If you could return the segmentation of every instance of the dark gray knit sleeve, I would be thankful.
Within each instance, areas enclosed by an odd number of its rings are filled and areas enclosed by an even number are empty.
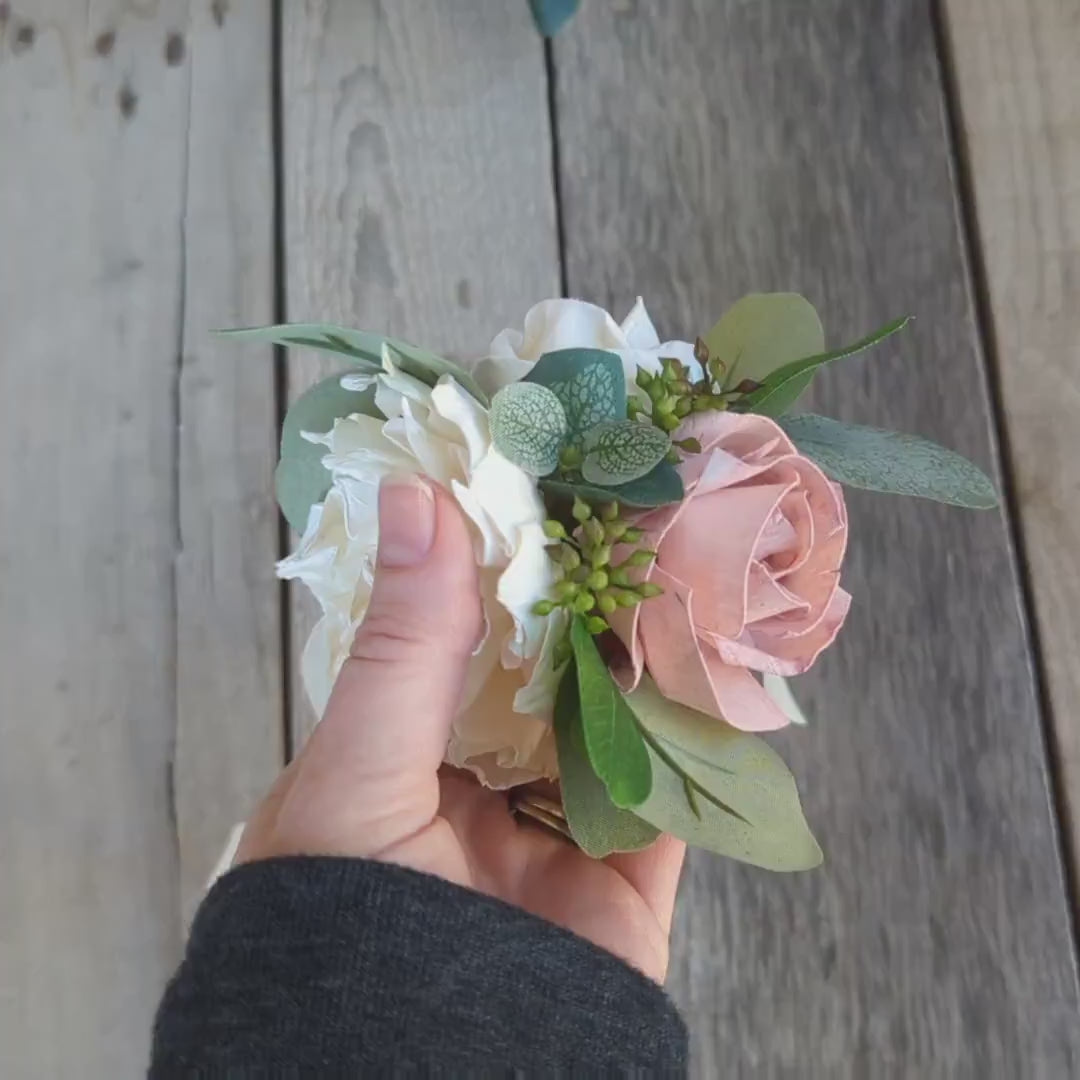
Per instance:
[[[213,887],[196,916],[184,961],[166,991],[155,1022],[151,1077],[288,1074],[319,1075],[568,1075],[682,1075],[685,1071],[687,1040],[683,1022],[661,988],[608,953],[567,932],[504,903],[423,874],[386,864],[341,858],[294,857],[249,864],[228,873]]]

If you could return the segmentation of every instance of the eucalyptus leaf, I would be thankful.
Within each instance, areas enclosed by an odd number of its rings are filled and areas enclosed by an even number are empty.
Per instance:
[[[468,393],[482,405],[489,406],[489,398],[470,373],[454,362],[423,349],[405,343],[387,339],[383,347],[384,365],[387,356],[401,370],[429,386],[434,386],[442,376],[449,375]]]
[[[822,862],[822,853],[804,818],[794,779],[781,758],[761,739],[664,698],[647,675],[627,699],[644,734],[652,763],[653,783],[649,797],[634,812],[662,831],[671,833],[689,843],[773,871],[809,870]]]
[[[704,337],[710,358],[719,359],[724,365],[724,389],[731,389],[748,379],[762,383],[773,371],[795,360],[821,352],[824,347],[824,334],[820,320],[813,306],[801,295],[794,293],[756,293],[741,297]]]
[[[576,495],[589,503],[617,501],[629,507],[648,508],[680,502],[685,494],[681,477],[675,467],[663,460],[646,475],[628,483],[609,486],[551,478],[541,479],[540,485],[544,492],[553,496],[571,499]]]
[[[781,418],[780,424],[803,454],[815,461],[829,477],[842,484],[874,491],[921,497],[972,509],[990,509],[998,505],[998,495],[992,482],[976,465],[957,453],[918,436],[845,423],[812,414]]]
[[[611,800],[619,809],[630,809],[642,803],[648,796],[652,786],[652,779],[649,755],[632,711],[619,691],[586,626],[584,618],[578,614],[571,623],[571,642],[574,656],[582,726],[588,759],[595,773],[605,786]]]
[[[554,351],[543,355],[530,370],[524,381],[545,386],[557,395],[565,410],[569,428],[569,439],[574,442],[580,440],[588,430],[604,420],[626,418],[627,394],[622,362],[616,353],[590,348],[573,348]]]
[[[331,475],[321,463],[328,449],[320,444],[314,444],[303,437],[302,432],[321,433],[329,432],[338,418],[358,413],[384,420],[374,403],[374,387],[361,391],[345,390],[341,385],[342,373],[325,379],[314,385],[293,403],[287,412],[282,429],[280,459],[275,472],[275,486],[278,503],[289,525],[300,534],[305,530],[310,507],[324,499],[331,485]]]
[[[542,476],[551,472],[558,466],[560,450],[566,438],[568,428],[566,415],[559,399],[552,391],[540,384],[519,382],[509,384],[498,391],[493,398],[489,418],[490,429],[494,445],[509,460],[534,476]]]
[[[863,338],[847,346],[789,363],[771,373],[760,388],[739,400],[738,409],[772,417],[780,417],[794,404],[819,368],[834,361],[855,355],[877,344],[903,329],[910,321],[910,316],[904,316],[889,323]]]
[[[585,481],[603,486],[617,485],[639,479],[653,470],[665,457],[672,447],[669,435],[653,425],[626,419],[604,421],[588,430],[584,435],[582,448],[585,455],[581,471]]]
[[[770,673],[764,673],[762,680],[764,690],[792,723],[798,726],[808,726],[808,720],[795,698],[790,686],[789,680],[782,676]]]
[[[553,37],[573,15],[579,6],[579,0],[529,0],[534,19],[541,34],[546,37]]]
[[[629,811],[620,809],[611,801],[604,784],[596,775],[589,761],[584,739],[576,674],[572,664],[561,681],[555,703],[554,722],[562,801],[572,836],[580,848],[593,858],[602,858],[614,852],[636,851],[648,846],[659,836],[659,831]]]

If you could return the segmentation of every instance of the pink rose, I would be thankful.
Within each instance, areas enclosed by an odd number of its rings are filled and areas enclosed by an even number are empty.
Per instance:
[[[674,437],[698,439],[703,451],[688,455],[679,468],[687,493],[682,503],[647,512],[635,523],[646,532],[641,545],[659,552],[655,563],[640,575],[664,588],[663,594],[611,616],[613,627],[630,652],[633,686],[646,668],[665,696],[751,732],[786,726],[788,719],[750,671],[790,675],[803,673],[834,639],[849,609],[851,596],[838,585],[847,536],[847,515],[840,487],[831,483],[814,463],[802,456],[774,421],[757,415],[710,412],[691,416]]]

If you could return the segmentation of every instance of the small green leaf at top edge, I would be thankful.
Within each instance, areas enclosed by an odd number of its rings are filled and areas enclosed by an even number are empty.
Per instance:
[[[670,437],[663,431],[653,425],[625,419],[604,421],[590,429],[584,434],[582,447],[584,458],[581,471],[586,482],[609,487],[637,480],[652,471],[666,456],[672,447]]]
[[[878,492],[921,497],[970,509],[992,509],[999,504],[998,493],[989,477],[972,462],[955,452],[918,436],[845,423],[812,414],[785,417],[778,421],[801,452],[818,464],[830,478],[844,485]]]
[[[617,501],[630,507],[649,508],[680,502],[685,494],[682,479],[676,468],[665,460],[644,476],[626,484],[607,486],[566,480],[550,477],[539,480],[541,488],[550,495],[571,500],[576,496],[590,503]]]
[[[604,784],[613,803],[620,809],[631,809],[647,799],[652,786],[651,766],[647,749],[632,712],[617,687],[584,621],[580,615],[574,617],[571,626],[571,643],[574,655],[584,739],[589,761],[595,773]]]
[[[753,293],[739,299],[703,337],[710,357],[723,363],[723,388],[731,389],[748,379],[762,383],[774,370],[795,360],[819,353],[824,349],[824,335],[820,320],[813,306],[798,293]]]
[[[553,37],[575,13],[579,5],[579,0],[529,0],[530,5],[537,28],[544,37]]]
[[[374,403],[374,388],[361,391],[344,390],[340,385],[342,376],[352,372],[343,372],[318,382],[301,395],[289,408],[282,427],[280,459],[275,472],[275,486],[278,503],[289,525],[300,534],[305,530],[311,505],[323,501],[331,483],[331,475],[321,463],[328,449],[320,444],[314,444],[303,437],[302,432],[325,433],[332,429],[336,420],[357,413],[384,420]]]
[[[906,327],[912,317],[904,316],[889,323],[863,338],[847,346],[794,361],[772,372],[760,388],[740,399],[737,404],[738,411],[746,411],[775,418],[784,414],[797,400],[808,386],[819,368],[834,361],[854,356],[879,343]]]
[[[572,663],[560,683],[555,703],[554,720],[562,802],[573,839],[584,852],[594,858],[603,858],[612,853],[636,851],[647,847],[657,839],[659,831],[630,812],[616,807],[608,795],[605,785],[596,775],[589,761],[584,740],[576,674]]]
[[[588,348],[570,348],[543,354],[523,380],[545,386],[558,396],[566,412],[570,441],[580,440],[588,430],[602,421],[625,418],[627,395],[622,362],[618,355],[610,351]]]
[[[517,382],[503,387],[493,396],[489,418],[489,422],[493,443],[502,455],[533,476],[543,476],[555,470],[559,463],[559,453],[567,434],[567,421],[561,401],[553,392],[540,384]]]
[[[647,675],[638,686],[627,698],[645,738],[653,769],[653,787],[647,800],[633,811],[651,824],[692,844],[769,870],[786,872],[812,869],[822,863],[822,853],[805,820],[794,779],[781,758],[763,740],[665,698]]]

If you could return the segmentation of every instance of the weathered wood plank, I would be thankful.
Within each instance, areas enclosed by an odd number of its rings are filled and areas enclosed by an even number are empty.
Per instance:
[[[175,791],[184,917],[192,915],[232,824],[244,819],[284,762],[280,588],[273,571],[280,547],[272,477],[278,439],[272,349],[242,351],[211,336],[211,328],[273,322],[274,314],[272,60],[271,7],[258,0],[229,5],[192,5],[188,54],[191,85],[187,153],[186,204],[182,229],[184,290],[182,360],[179,375],[179,552],[176,569],[178,638]]]
[[[799,688],[816,724],[776,739],[797,775],[829,862],[808,876],[776,877],[705,856],[691,858],[679,915],[672,986],[689,1015],[701,1075],[823,1077],[1067,1076],[1080,1069],[1075,966],[1012,554],[1002,520],[911,501],[852,495],[852,543],[846,577],[857,600],[843,640]],[[555,44],[569,289],[621,312],[641,290],[665,335],[688,336],[705,328],[725,304],[750,289],[796,288],[824,311],[831,341],[850,339],[904,311],[919,317],[905,341],[821,378],[813,404],[837,416],[936,436],[988,466],[993,463],[981,353],[973,325],[949,164],[938,61],[928,6],[920,2],[675,0],[665,5],[586,5]]]
[[[518,324],[532,302],[558,293],[558,256],[542,44],[529,20],[528,5],[494,0],[449,4],[428,0],[383,5],[373,0],[324,0],[284,6],[284,120],[288,315],[294,319],[326,319],[390,332],[456,355],[480,352],[501,327]],[[341,366],[293,353],[289,382],[294,393]],[[298,656],[314,619],[313,605],[302,589],[293,589],[292,641]],[[294,730],[299,738],[311,727],[311,713],[297,677],[294,695]]]
[[[1076,303],[1080,266],[1080,70],[1077,66],[1080,32],[1076,5],[1065,0],[948,0],[945,7],[967,166],[972,186],[1007,428],[1008,441],[1050,695],[1058,758],[1070,820],[1064,824],[1071,841],[1074,866],[1080,866],[1080,650],[1080,480],[1076,467],[1080,454],[1080,315]]]
[[[186,32],[187,4],[144,10],[43,0],[33,4],[5,4],[0,37],[0,234],[5,255],[0,260],[0,471],[0,710],[4,730],[0,764],[0,1049],[5,1077],[132,1077],[144,1071],[152,1010],[179,951],[178,863],[169,776],[176,717],[174,556],[176,551],[175,386],[183,275],[181,244],[189,88],[189,67],[167,60],[169,34]]]

